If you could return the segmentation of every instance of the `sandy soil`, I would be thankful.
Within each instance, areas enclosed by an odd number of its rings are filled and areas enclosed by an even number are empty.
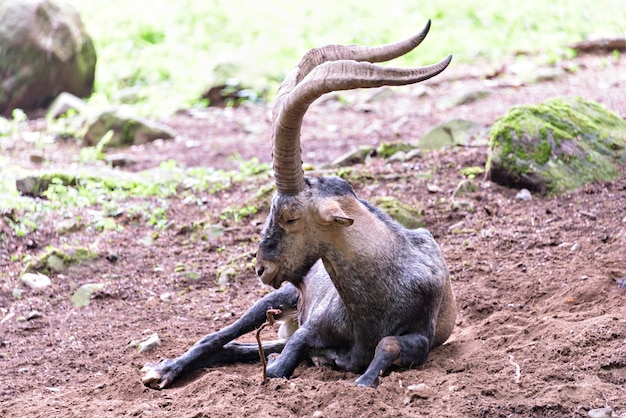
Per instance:
[[[261,386],[261,364],[226,365],[192,373],[167,390],[157,391],[142,386],[140,368],[147,362],[178,355],[205,334],[229,324],[268,290],[259,284],[251,266],[267,204],[259,204],[260,213],[238,223],[218,218],[224,208],[240,206],[272,179],[245,181],[219,193],[154,201],[154,205],[167,205],[168,228],[160,232],[124,213],[116,219],[122,230],[100,233],[88,227],[67,235],[55,234],[56,214],[40,220],[37,233],[18,238],[3,215],[0,230],[8,238],[0,243],[0,365],[0,416],[26,417],[339,417],[458,416],[477,417],[585,417],[590,409],[610,407],[614,417],[626,417],[626,290],[617,285],[626,275],[626,180],[589,186],[553,199],[536,196],[526,202],[515,200],[516,191],[474,179],[476,190],[458,197],[471,205],[451,211],[451,195],[463,177],[458,170],[486,163],[485,145],[426,153],[414,162],[388,164],[377,158],[357,168],[352,185],[360,196],[373,200],[387,194],[424,209],[424,221],[441,246],[450,269],[459,308],[458,325],[449,341],[432,352],[427,363],[413,370],[390,370],[376,390],[355,388],[353,374],[303,363],[290,380],[273,380]],[[343,101],[329,99],[312,106],[303,129],[303,157],[306,163],[323,164],[358,145],[401,139],[413,142],[437,123],[460,117],[488,124],[514,104],[535,103],[557,95],[578,95],[598,101],[622,116],[626,115],[626,61],[590,55],[562,65],[573,71],[555,80],[518,86],[508,66],[498,78],[485,79],[492,70],[480,65],[451,67],[439,80],[377,96],[371,92],[345,93]],[[149,169],[170,158],[188,166],[236,167],[231,154],[270,160],[268,107],[243,107],[236,109],[211,109],[199,112],[182,112],[166,122],[181,134],[178,139],[123,150],[137,159],[131,170]],[[48,246],[92,246],[100,257],[52,276],[52,286],[38,293],[23,287],[18,280],[23,255],[37,256]],[[70,142],[58,141],[45,149],[51,167],[66,167],[80,151]],[[488,98],[442,110],[440,99],[460,91],[477,88],[490,90]],[[69,302],[76,285],[92,282],[107,283],[87,307],[77,308]],[[225,233],[219,237],[201,239],[192,226],[199,221],[223,224]],[[29,159],[30,145],[17,143],[6,154],[27,168],[37,168]],[[160,335],[162,346],[141,354],[128,342],[147,338],[154,331]],[[235,266],[238,276],[223,290],[216,283],[216,270],[226,265]],[[46,129],[44,120],[30,123],[31,129]],[[426,184],[438,185],[439,192],[428,192]],[[13,298],[14,288],[24,290],[20,299]]]

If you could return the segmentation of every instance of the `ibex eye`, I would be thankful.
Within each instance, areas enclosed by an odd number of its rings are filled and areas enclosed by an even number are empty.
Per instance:
[[[287,225],[291,225],[295,223],[295,222],[299,220],[299,218],[292,218],[294,219],[289,219],[284,223]]]

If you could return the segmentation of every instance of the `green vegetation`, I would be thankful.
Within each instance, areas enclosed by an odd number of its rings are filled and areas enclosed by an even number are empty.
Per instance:
[[[626,122],[618,116],[594,102],[581,98],[552,98],[540,104],[514,107],[506,114],[498,119],[491,129],[490,152],[485,171],[490,172],[492,180],[503,184],[524,187],[541,192],[557,193],[578,188],[584,184],[596,181],[610,181],[615,179],[621,174],[617,161],[626,159]]]
[[[397,65],[420,65],[437,61],[451,52],[455,61],[496,60],[522,53],[521,60],[533,55],[543,61],[553,62],[572,54],[565,46],[581,40],[590,34],[625,33],[626,3],[622,0],[558,0],[549,2],[534,0],[523,2],[509,0],[498,2],[444,0],[428,2],[346,0],[341,2],[326,0],[298,2],[279,0],[273,2],[201,0],[111,0],[105,3],[88,0],[68,0],[79,10],[89,32],[94,38],[98,54],[95,101],[120,101],[133,104],[141,114],[159,114],[197,103],[202,90],[217,77],[237,78],[258,92],[274,93],[276,85],[293,66],[302,53],[311,48],[329,43],[376,44],[398,40],[417,32],[429,17],[433,22],[432,33],[418,51],[398,60]]]

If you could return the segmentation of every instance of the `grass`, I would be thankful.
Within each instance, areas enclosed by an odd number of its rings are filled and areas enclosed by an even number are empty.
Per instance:
[[[94,37],[99,55],[96,100],[133,102],[139,113],[160,115],[196,103],[202,89],[216,79],[237,78],[257,91],[273,93],[278,83],[307,49],[329,43],[376,44],[398,40],[417,32],[429,17],[433,22],[430,36],[419,51],[397,61],[399,65],[421,65],[436,61],[452,52],[456,61],[499,60],[520,53],[540,56],[553,62],[572,53],[565,47],[592,34],[626,34],[626,3],[622,0],[557,0],[549,2],[539,0],[488,2],[473,0],[406,1],[402,0],[347,0],[339,2],[332,0],[302,1],[275,0],[271,2],[207,0],[110,0],[105,3],[88,0],[69,0],[80,12],[88,30]]]

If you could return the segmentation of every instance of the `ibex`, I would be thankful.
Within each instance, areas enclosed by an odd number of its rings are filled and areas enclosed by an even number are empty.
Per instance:
[[[233,341],[238,337],[261,326],[269,309],[280,309],[280,340],[263,343],[263,352],[269,354],[267,376],[288,378],[302,361],[310,359],[317,364],[328,364],[361,375],[355,380],[358,386],[376,387],[381,374],[393,364],[406,368],[423,364],[432,348],[445,342],[452,332],[456,317],[456,309],[448,271],[439,248],[431,234],[425,229],[407,230],[379,209],[358,197],[347,182],[337,177],[305,177],[301,163],[300,133],[303,117],[309,105],[323,94],[334,91],[388,85],[405,85],[426,80],[442,72],[451,60],[451,56],[434,65],[411,69],[383,67],[371,63],[385,61],[407,54],[424,39],[430,27],[430,21],[420,33],[401,42],[375,47],[330,45],[308,51],[279,89],[273,116],[273,165],[277,189],[262,234],[256,258],[256,272],[262,282],[277,289],[257,302],[239,319],[229,326],[206,336],[177,358],[162,360],[158,365],[146,364],[142,381],[149,387],[161,389],[185,372],[216,364],[259,361],[258,344]]]

